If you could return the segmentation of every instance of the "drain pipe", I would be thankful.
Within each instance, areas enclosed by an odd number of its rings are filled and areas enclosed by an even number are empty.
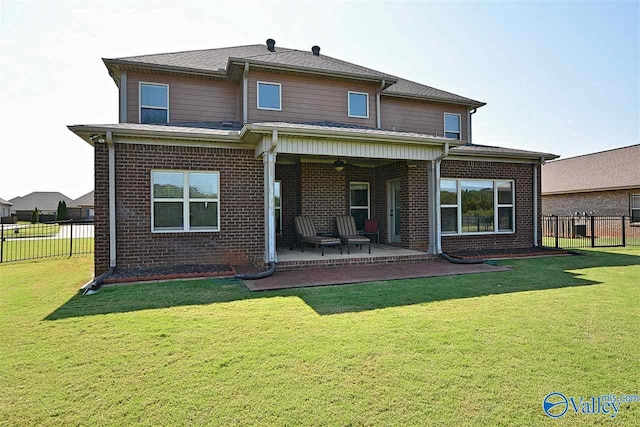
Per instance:
[[[376,93],[376,127],[381,130],[381,113],[380,109],[381,103],[381,93],[384,89],[386,85],[386,82],[384,78],[381,83],[380,87]]]
[[[106,279],[114,273],[116,266],[116,235],[115,182],[115,148],[111,131],[107,131],[105,139],[100,138],[96,141],[99,143],[106,143],[108,147],[108,177],[109,199],[109,267],[106,272],[94,279],[84,290],[83,295],[91,295],[97,292],[104,281]]]

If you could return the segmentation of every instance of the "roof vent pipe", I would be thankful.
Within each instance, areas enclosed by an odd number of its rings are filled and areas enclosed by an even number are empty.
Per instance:
[[[320,47],[316,45],[314,45],[311,49],[314,56],[319,56],[320,52]]]
[[[270,38],[266,40],[267,48],[270,52],[275,52],[275,40]]]

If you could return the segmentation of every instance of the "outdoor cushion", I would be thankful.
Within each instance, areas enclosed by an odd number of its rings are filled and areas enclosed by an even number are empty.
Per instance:
[[[338,238],[318,236],[302,236],[302,240],[305,242],[311,243],[319,245],[336,245],[340,244],[340,240]]]
[[[344,236],[356,236],[358,235],[354,218],[348,214],[344,216],[340,216],[336,217],[336,222],[338,233],[341,237]]]
[[[345,236],[340,236],[341,240],[347,242],[356,244],[363,243],[369,243],[370,239],[364,236],[360,235],[349,235]]]
[[[317,234],[313,222],[311,218],[307,216],[296,216],[294,219],[296,230],[299,235],[305,237],[316,236]]]

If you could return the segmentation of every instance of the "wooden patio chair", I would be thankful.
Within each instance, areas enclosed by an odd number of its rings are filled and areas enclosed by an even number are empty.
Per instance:
[[[350,254],[350,245],[353,244],[362,248],[363,245],[368,245],[368,252],[371,253],[371,240],[364,236],[358,234],[356,227],[355,220],[352,216],[347,215],[336,217],[336,222],[338,233],[343,244],[347,245],[348,254]]]
[[[304,252],[304,244],[306,243],[314,245],[321,248],[321,253],[324,257],[324,246],[338,246],[341,254],[342,254],[342,247],[340,239],[333,237],[318,236],[313,221],[309,216],[295,216],[294,221],[296,230],[299,240],[302,252]]]

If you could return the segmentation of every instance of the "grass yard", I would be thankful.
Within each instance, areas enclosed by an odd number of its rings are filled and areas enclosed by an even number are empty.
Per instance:
[[[585,251],[585,256],[511,260],[499,263],[513,266],[514,271],[258,293],[249,293],[237,281],[207,280],[104,288],[90,297],[77,296],[78,287],[90,277],[91,257],[0,265],[0,420],[6,425],[190,425],[194,424],[361,425],[598,425],[612,422],[606,415],[577,415],[572,412],[555,421],[542,412],[542,398],[555,390],[573,397],[640,392],[640,250],[636,249]],[[623,404],[614,424],[634,425],[640,417],[640,403]]]
[[[29,224],[25,225],[19,225],[13,228],[5,228],[4,232],[5,234],[5,238],[22,238],[45,237],[49,237],[56,236],[60,230],[60,224],[43,224],[39,223],[33,224]]]
[[[77,254],[89,253],[93,252],[94,238],[74,238],[72,248],[70,238],[56,239],[55,238],[6,240],[2,246],[2,262],[8,262],[26,259],[34,259],[52,257],[68,257],[70,253]],[[0,270],[0,275],[2,274],[2,270]],[[88,273],[88,269],[85,273]]]

